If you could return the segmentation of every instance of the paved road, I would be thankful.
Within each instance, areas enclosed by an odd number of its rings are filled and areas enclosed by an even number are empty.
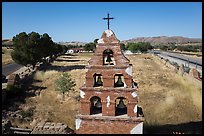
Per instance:
[[[6,65],[2,66],[2,75],[3,73],[6,77],[7,76],[12,73],[23,67],[23,66],[14,62],[15,63],[13,63]]]
[[[173,53],[162,51],[155,51],[153,52],[159,54],[163,55],[167,55],[167,56],[175,58],[180,59],[184,61],[199,65],[200,66],[202,66],[202,59],[196,58],[194,58],[190,56],[185,56],[181,54],[177,53]]]
[[[201,75],[202,73],[202,59],[190,57],[191,56],[185,56],[181,54],[177,53],[171,53],[163,51],[154,51],[154,54],[156,54],[162,57],[171,61],[176,62],[180,65],[183,64],[185,66],[187,66],[191,68],[196,68],[200,73]]]

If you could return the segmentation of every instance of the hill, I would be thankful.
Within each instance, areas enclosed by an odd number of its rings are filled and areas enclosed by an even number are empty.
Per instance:
[[[88,43],[76,41],[71,41],[73,42],[58,42],[58,44],[68,46],[68,45],[77,46],[81,46],[79,45],[83,46]]]
[[[80,45],[84,46],[86,43],[85,42],[73,41],[71,42],[59,42],[57,43],[61,45],[65,45],[68,46],[66,45],[80,46]],[[2,46],[12,46],[13,44],[13,43],[12,39],[2,39]]]
[[[179,36],[174,36],[170,37],[164,36],[160,36],[156,37],[143,37],[133,38],[128,40],[120,41],[125,44],[129,42],[134,42],[132,43],[141,42],[148,42],[152,44],[153,45],[169,44],[176,44],[189,45],[187,44],[196,45],[202,45],[202,39],[200,38],[190,38]]]
[[[13,43],[12,39],[2,39],[2,46],[9,46],[13,45]]]

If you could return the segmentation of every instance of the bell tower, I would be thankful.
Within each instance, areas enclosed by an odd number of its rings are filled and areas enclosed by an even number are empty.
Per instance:
[[[143,134],[143,128],[144,116],[141,108],[138,104],[138,89],[137,84],[133,81],[132,76],[132,64],[129,64],[129,60],[125,57],[120,47],[120,41],[116,37],[113,31],[108,29],[103,32],[102,37],[98,41],[95,52],[93,56],[88,62],[88,66],[86,66],[86,80],[80,89],[80,93],[81,99],[80,98],[81,105],[80,114],[76,115],[76,133],[79,134]]]

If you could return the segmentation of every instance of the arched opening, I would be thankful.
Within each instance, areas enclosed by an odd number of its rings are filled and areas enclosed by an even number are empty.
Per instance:
[[[142,108],[143,107],[137,106],[137,117],[144,117],[144,116]]]
[[[121,74],[116,74],[114,77],[114,87],[124,87],[124,76]]]
[[[138,90],[138,85],[132,78],[132,88],[137,88]]]
[[[90,108],[90,115],[97,114],[103,113],[102,112],[102,106],[101,99],[99,97],[95,96],[93,96],[90,100],[91,105]]]
[[[115,101],[115,116],[118,116],[127,114],[127,102],[126,98],[122,97],[118,97]]]
[[[115,65],[115,61],[113,55],[113,51],[109,49],[106,49],[103,53],[103,65]]]
[[[93,80],[94,84],[93,82],[93,87],[98,87],[103,86],[103,82],[102,75],[100,74],[94,74],[93,78],[94,82]]]

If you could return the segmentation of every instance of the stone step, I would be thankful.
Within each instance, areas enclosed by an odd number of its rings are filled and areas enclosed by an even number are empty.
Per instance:
[[[30,134],[30,132],[24,132],[18,131],[14,131],[14,134]]]

